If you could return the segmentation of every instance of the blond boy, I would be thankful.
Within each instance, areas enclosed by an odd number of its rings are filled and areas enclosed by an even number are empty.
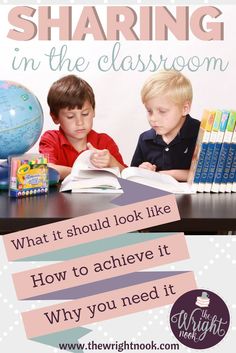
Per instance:
[[[131,165],[168,174],[180,181],[186,181],[188,174],[199,128],[201,122],[189,116],[192,100],[192,86],[190,82],[182,73],[173,70],[169,71],[161,71],[151,76],[145,83],[141,91],[141,95],[142,101],[146,108],[148,119],[151,129],[141,134],[132,160]]]

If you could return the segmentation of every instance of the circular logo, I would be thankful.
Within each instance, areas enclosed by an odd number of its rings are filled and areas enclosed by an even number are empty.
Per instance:
[[[170,315],[170,325],[173,333],[180,342],[186,346],[195,349],[204,349],[209,348],[219,343],[225,336],[228,330],[230,321],[230,317],[228,309],[224,301],[216,294],[208,290],[199,289],[197,290],[193,290],[186,293],[179,297],[173,306]]]

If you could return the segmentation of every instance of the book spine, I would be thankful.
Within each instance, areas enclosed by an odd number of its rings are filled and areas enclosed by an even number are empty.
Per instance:
[[[209,142],[205,155],[205,157],[204,161],[200,178],[198,189],[199,192],[204,192],[207,180],[207,177],[209,172],[210,164],[212,156],[214,149],[215,144],[211,142]]]
[[[214,134],[213,128],[215,121],[215,120],[220,121],[219,117],[219,115],[216,111],[212,111],[209,115],[209,116],[205,129],[209,134],[207,137],[208,139],[207,147],[205,153],[204,159],[202,164],[202,168],[197,189],[198,192],[204,192],[205,185],[211,157],[213,146],[211,142],[213,138]],[[219,121],[218,127],[220,125]]]
[[[225,168],[231,141],[232,139],[233,133],[235,126],[236,118],[236,114],[235,112],[231,112],[229,116],[227,124],[225,133],[224,134],[223,141],[220,152],[215,174],[211,190],[213,192],[219,192],[220,190],[221,183],[223,182],[223,176]],[[222,191],[224,189],[223,185],[222,187]]]
[[[207,123],[210,118],[212,112],[207,111],[209,110],[204,110],[202,117],[199,131],[193,156],[192,159],[190,168],[189,175],[187,182],[192,185],[191,186],[191,187],[194,192],[197,191],[202,169],[203,164],[207,147],[207,144],[209,140],[210,135],[210,131],[206,131],[206,127]]]
[[[215,116],[214,122],[212,128],[211,134],[210,136],[209,143],[206,155],[204,171],[203,172],[203,177],[202,175],[203,182],[202,191],[208,192],[210,191],[210,187],[208,191],[207,189],[208,181],[208,177],[211,164],[211,162],[215,146],[215,144],[217,140],[218,132],[220,128],[220,125],[222,116],[222,112],[221,110],[217,110]]]
[[[216,169],[221,148],[222,145],[223,144],[218,142],[214,144],[213,149],[212,155],[209,167],[209,169],[205,186],[204,191],[206,192],[210,192],[212,187],[212,182],[213,182]]]
[[[209,164],[209,168],[204,189],[205,192],[210,192],[211,190],[218,161],[218,159],[220,152],[224,135],[226,128],[228,120],[229,112],[227,111],[222,111],[220,117],[220,123],[218,127],[218,129],[216,125],[216,130],[218,130],[216,133],[214,145],[212,148],[212,154],[211,159]],[[213,127],[214,129],[214,124]]]
[[[234,192],[236,192],[236,167],[235,165],[234,176],[232,186],[232,187],[231,191]],[[236,157],[236,152],[235,155]],[[234,166],[236,163],[236,161],[235,163]]]
[[[206,153],[208,145],[207,141],[201,144],[199,157],[198,161],[197,166],[194,177],[193,184],[195,184],[194,190],[199,191],[199,183],[201,178],[201,174],[203,166]],[[205,138],[206,140],[206,136],[205,134]]]
[[[229,148],[228,155],[226,162],[224,171],[221,184],[220,187],[220,192],[231,192],[233,179],[231,181],[231,174],[230,176],[232,166],[233,164],[235,153],[236,148],[236,144],[231,143]],[[234,175],[233,176],[234,178]]]
[[[220,190],[220,185],[222,181],[223,174],[225,166],[226,159],[228,154],[229,147],[229,143],[223,143],[221,147],[220,153],[217,165],[216,172],[214,177],[212,186],[211,191],[215,193],[218,193]]]
[[[232,151],[233,155],[232,162],[230,169],[229,175],[226,187],[226,192],[230,192],[233,191],[233,184],[236,178],[236,128],[235,126],[235,130],[232,138],[231,147],[230,147]]]

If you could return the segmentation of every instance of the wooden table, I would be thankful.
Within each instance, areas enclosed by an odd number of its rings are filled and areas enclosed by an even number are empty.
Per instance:
[[[111,194],[81,194],[59,193],[57,188],[53,186],[50,190],[49,194],[21,199],[15,199],[9,198],[6,191],[0,191],[0,234],[4,234],[20,230],[71,218],[83,215],[108,209],[114,207],[119,207],[109,202],[117,195]],[[183,231],[190,234],[202,234],[206,233],[219,234],[227,234],[228,231],[236,231],[236,194],[209,194],[180,195],[176,195],[176,197],[181,217],[180,221],[167,224],[149,229],[151,231]]]

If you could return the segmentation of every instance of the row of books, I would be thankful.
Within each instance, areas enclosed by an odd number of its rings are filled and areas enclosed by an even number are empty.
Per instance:
[[[218,110],[212,111],[204,110],[194,153],[191,164],[188,183],[192,184],[193,191],[200,192],[236,192],[236,111],[230,111]]]

